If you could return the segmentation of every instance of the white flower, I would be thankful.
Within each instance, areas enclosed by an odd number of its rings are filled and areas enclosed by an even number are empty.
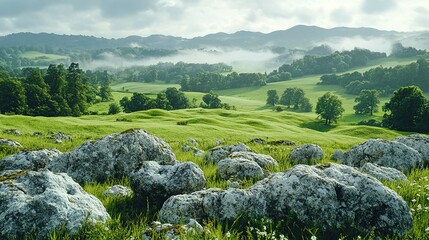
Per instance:
[[[422,196],[421,195],[417,193],[416,196],[418,197]]]
[[[231,235],[229,231],[225,234],[226,236],[226,238],[230,238]]]
[[[428,227],[424,230],[427,232],[429,232],[429,227]]]
[[[417,212],[418,211],[422,210],[422,208],[421,204],[418,204],[417,208]]]
[[[282,233],[280,236],[279,234],[279,239],[282,240],[289,240],[286,238],[285,237]]]
[[[416,199],[412,199],[411,202],[415,203],[417,200]]]
[[[317,237],[315,236],[311,236],[311,238],[309,239],[313,240],[317,240]]]

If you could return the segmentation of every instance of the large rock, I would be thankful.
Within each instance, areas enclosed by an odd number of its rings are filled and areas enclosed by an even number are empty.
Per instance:
[[[404,144],[395,141],[391,141],[380,139],[373,139],[361,144],[353,147],[348,151],[344,153],[341,163],[351,166],[357,167],[361,167],[368,162],[376,164],[380,166],[395,168],[403,172],[409,172],[413,168],[422,166],[422,157],[420,153]]]
[[[62,154],[59,150],[55,149],[41,149],[43,150],[31,151],[22,151],[15,154],[7,157],[0,161],[0,170],[31,170],[36,171],[39,169],[44,168],[47,164],[56,159]]]
[[[230,158],[242,158],[250,160],[256,162],[260,167],[265,169],[270,167],[274,167],[275,168],[279,167],[277,160],[268,155],[263,154],[259,154],[252,152],[233,152],[227,157]]]
[[[23,239],[24,235],[35,233],[38,238],[46,237],[52,230],[61,228],[63,225],[71,234],[76,233],[85,221],[95,222],[100,221],[104,223],[109,217],[109,216],[101,202],[93,196],[87,193],[75,182],[70,177],[65,174],[55,174],[47,170],[40,172],[29,171],[7,170],[0,173],[0,239]]]
[[[142,130],[136,130],[132,129],[122,133],[117,133],[106,136],[95,141],[89,141],[84,143],[71,151],[60,156],[56,161],[52,161],[47,167],[54,172],[66,172],[74,179],[79,182],[85,182],[104,181],[110,178],[121,178],[124,176],[130,176],[136,170],[146,161],[154,161],[160,164],[175,164],[176,160],[173,152],[169,145],[157,137]]]
[[[16,129],[6,129],[2,131],[4,132],[2,133],[8,134],[15,135],[19,136],[23,134],[18,130]]]
[[[260,179],[264,177],[264,173],[262,168],[255,162],[244,158],[227,158],[218,162],[217,177],[224,180],[233,179]]]
[[[378,166],[378,165],[367,162],[360,169],[360,171],[369,175],[381,181],[389,181],[404,180],[408,180],[405,174],[398,170],[393,168],[387,167]]]
[[[143,166],[131,176],[131,186],[135,193],[140,197],[147,197],[154,199],[164,200],[173,195],[185,193],[189,193],[203,189],[206,182],[203,171],[194,163],[190,162],[181,162],[174,165],[161,165],[156,162],[151,161],[143,162]]]
[[[344,152],[340,150],[335,150],[331,157],[331,160],[340,161],[341,161],[344,155]]]
[[[413,135],[405,136],[401,136],[396,138],[395,140],[408,146],[418,151],[421,155],[425,165],[428,166],[429,164],[429,137],[428,137],[424,135],[416,134],[411,134]]]
[[[242,143],[238,143],[238,144],[227,146],[219,146],[214,148],[210,150],[209,151],[205,156],[206,161],[210,162],[217,163],[221,160],[227,158],[231,153],[236,152],[251,152],[252,150],[246,145]]]
[[[3,145],[3,146],[16,147],[22,147],[22,146],[19,142],[12,140],[8,139],[0,138],[0,146]]]
[[[376,235],[381,236],[391,235],[401,237],[412,227],[412,217],[410,209],[404,200],[396,193],[388,188],[383,186],[381,182],[348,166],[336,164],[322,164],[317,166],[299,165],[295,166],[285,172],[273,174],[257,183],[247,190],[235,189],[222,190],[218,189],[210,189],[183,195],[173,196],[165,202],[160,212],[160,217],[163,222],[177,223],[192,218],[200,219],[211,218],[226,220],[235,220],[238,216],[256,218],[266,217],[276,220],[294,219],[293,221],[308,228],[317,228],[322,232],[341,231],[364,235],[368,234],[373,230]]]
[[[308,164],[306,165],[314,164],[322,159],[323,159],[324,154],[322,149],[317,145],[313,144],[304,144],[304,145],[294,148],[289,155],[289,159],[290,159],[293,165],[300,164]]]

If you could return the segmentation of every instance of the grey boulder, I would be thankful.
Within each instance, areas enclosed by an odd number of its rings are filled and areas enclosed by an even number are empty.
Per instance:
[[[103,223],[110,218],[103,205],[98,199],[84,191],[82,187],[65,174],[55,174],[47,170],[41,172],[29,171],[7,170],[0,173],[0,239],[9,239],[13,238],[20,239],[24,236],[34,232],[38,238],[42,238],[47,237],[50,232],[63,226],[71,233],[76,233],[85,221],[94,222],[100,221]]]
[[[264,177],[264,173],[262,168],[255,162],[244,158],[227,158],[218,162],[217,177],[224,180],[233,179],[260,179]]]
[[[143,163],[142,167],[136,172],[131,175],[131,186],[135,193],[139,197],[148,197],[151,199],[157,199],[164,200],[173,195],[185,193],[189,193],[203,189],[206,182],[203,171],[194,163],[190,162],[179,162],[174,165],[160,165],[159,163],[152,161],[148,161]]]
[[[22,147],[22,146],[19,142],[12,140],[8,139],[0,138],[0,146],[3,145],[3,146],[16,147]]]
[[[160,212],[160,217],[162,222],[177,223],[191,218],[206,219],[235,220],[238,216],[250,218],[257,218],[266,217],[277,220],[292,219],[296,222],[308,228],[317,228],[321,231],[327,232],[340,230],[358,234],[369,234],[373,229],[376,236],[396,236],[401,237],[411,228],[413,219],[409,208],[405,201],[396,193],[390,189],[383,186],[381,182],[348,166],[336,164],[321,164],[315,166],[297,165],[285,172],[272,174],[265,179],[258,182],[248,190],[234,189],[223,190],[219,189],[210,189],[188,194],[172,196],[164,204]]]
[[[393,168],[387,167],[378,166],[378,165],[367,162],[359,170],[364,173],[365,173],[381,181],[389,181],[404,180],[408,180],[405,174],[398,170]]]
[[[335,150],[331,157],[331,160],[340,161],[341,161],[344,155],[344,152],[340,150]]]
[[[294,148],[289,155],[289,159],[290,159],[293,165],[300,164],[308,164],[306,165],[314,164],[322,159],[323,159],[324,154],[322,149],[317,145],[313,144],[304,144],[304,145]]]
[[[227,146],[219,146],[214,148],[210,150],[209,151],[205,156],[206,161],[209,162],[217,163],[221,160],[227,158],[231,153],[236,152],[250,152],[252,151],[248,146],[243,143],[238,143],[238,144]]]
[[[275,168],[279,167],[277,160],[276,160],[272,157],[268,155],[263,154],[259,154],[252,152],[233,152],[227,157],[230,158],[242,158],[250,160],[256,162],[261,168],[265,169],[271,167]]]
[[[142,130],[133,129],[122,133],[117,133],[108,135],[95,141],[90,141],[86,142],[69,152],[62,155],[56,160],[51,162],[47,167],[54,172],[64,172],[80,183],[87,182],[104,181],[111,178],[118,179],[125,176],[129,177],[136,170],[146,161],[154,161],[160,164],[175,164],[176,160],[175,156],[169,145],[159,138]]]
[[[0,170],[31,170],[36,171],[39,169],[44,168],[47,164],[56,159],[62,154],[59,150],[55,149],[41,149],[43,150],[31,151],[22,151],[15,154],[7,157],[0,161]]]
[[[429,137],[428,137],[424,135],[416,134],[411,134],[413,135],[405,136],[401,136],[396,138],[395,141],[397,141],[406,145],[414,149],[419,152],[422,156],[424,163],[427,167],[429,164]]]
[[[353,147],[348,151],[344,153],[341,163],[347,165],[357,167],[361,167],[368,162],[376,164],[380,166],[395,168],[405,173],[416,167],[421,167],[423,163],[421,154],[412,148],[409,147],[402,143],[395,141],[391,141],[380,139],[372,139]]]

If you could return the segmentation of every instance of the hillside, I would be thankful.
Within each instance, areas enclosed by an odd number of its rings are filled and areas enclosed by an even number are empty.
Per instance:
[[[189,39],[179,37],[160,35],[153,35],[145,37],[137,36],[131,36],[123,38],[113,39],[101,38],[92,36],[72,35],[60,35],[49,33],[17,33],[0,37],[0,47],[35,46],[49,46],[49,48],[59,48],[77,50],[90,50],[122,47],[137,46],[154,49],[213,48],[217,47],[231,49],[238,48],[252,50],[258,50],[270,47],[283,47],[288,49],[301,48],[308,49],[314,46],[324,43],[334,43],[346,39],[360,38],[369,41],[373,39],[384,39],[388,42],[401,42],[405,45],[411,45],[419,48],[428,49],[429,35],[427,32],[404,32],[386,31],[369,28],[352,28],[340,27],[328,29],[312,26],[299,25],[289,29],[266,33],[243,31],[232,33],[217,33]]]

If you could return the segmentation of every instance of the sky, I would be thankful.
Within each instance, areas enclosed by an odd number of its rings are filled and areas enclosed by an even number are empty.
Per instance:
[[[220,32],[232,33],[242,30],[267,33],[278,30],[284,30],[297,25],[312,25],[327,28],[344,26],[349,27],[371,27],[383,30],[408,31],[429,30],[429,5],[426,0],[349,0],[226,0],[72,0],[0,0],[0,36],[18,32],[43,32],[60,34],[89,35],[110,38],[120,38],[132,35],[147,36],[154,34],[169,35],[190,38]]]

